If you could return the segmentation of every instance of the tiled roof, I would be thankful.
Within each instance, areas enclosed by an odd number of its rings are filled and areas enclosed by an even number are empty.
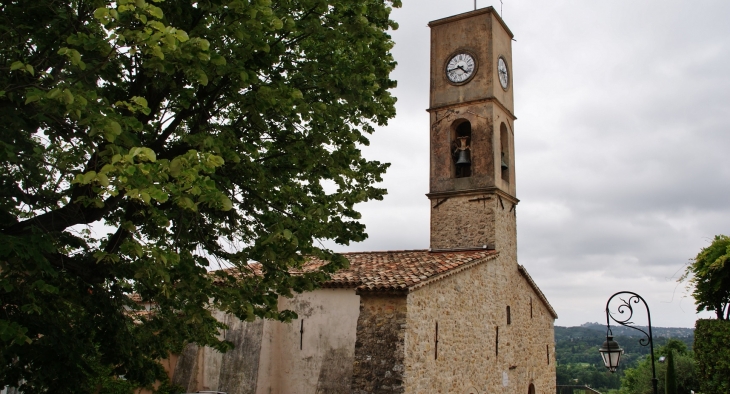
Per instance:
[[[432,252],[425,250],[412,250],[408,251],[394,251],[343,253],[350,263],[350,267],[339,271],[333,274],[331,280],[325,283],[323,287],[336,288],[353,288],[366,291],[404,291],[417,288],[430,282],[461,271],[477,264],[496,258],[498,253],[493,250],[452,251]],[[311,264],[318,265],[323,263],[314,259]]]
[[[326,288],[354,288],[360,291],[405,291],[414,289],[433,281],[446,277],[483,262],[491,260],[499,254],[495,250],[481,250],[449,251],[407,250],[397,251],[355,252],[341,254],[350,262],[349,268],[340,270],[331,275],[331,279],[322,285]],[[327,262],[314,258],[310,258],[301,269],[293,269],[289,272],[295,275],[304,272],[316,270]],[[250,272],[245,274],[262,275],[261,265],[257,263],[248,264]],[[227,270],[229,274],[240,275],[238,269],[233,268]],[[214,281],[222,283],[220,279]]]

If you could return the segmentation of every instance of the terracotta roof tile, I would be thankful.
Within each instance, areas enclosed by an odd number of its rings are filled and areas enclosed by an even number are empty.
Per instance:
[[[325,283],[323,287],[336,288],[355,288],[359,290],[380,291],[405,290],[423,285],[428,282],[470,266],[496,257],[498,253],[492,250],[450,251],[430,252],[426,250],[362,252],[341,254],[350,261],[350,267],[339,271],[333,274],[331,280]],[[306,266],[312,265],[317,266],[322,265],[323,261],[313,260]]]
[[[447,251],[431,252],[427,250],[402,250],[398,251],[356,252],[342,254],[350,263],[350,267],[332,274],[331,279],[322,285],[326,288],[355,288],[361,291],[404,291],[422,286],[430,282],[457,272],[482,262],[495,258],[499,253],[493,250]],[[301,270],[291,270],[292,274],[315,270],[327,262],[312,257]],[[261,267],[258,263],[249,264],[250,274],[262,276]],[[227,270],[236,276],[235,269]]]

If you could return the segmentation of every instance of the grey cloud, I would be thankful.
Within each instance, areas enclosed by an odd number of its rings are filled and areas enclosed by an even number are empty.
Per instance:
[[[730,233],[730,166],[726,165],[730,134],[730,26],[725,19],[730,13],[730,3],[719,1],[576,2],[572,1],[504,0],[504,17],[517,39],[513,44],[517,188],[519,257],[560,314],[559,326],[600,320],[606,299],[617,290],[631,289],[640,293],[650,302],[656,325],[691,326],[696,318],[691,300],[676,279],[684,264],[718,233]],[[374,250],[427,248],[429,239],[428,174],[428,135],[429,37],[428,21],[471,10],[472,0],[404,0],[404,7],[393,14],[401,29],[391,33],[396,43],[394,54],[399,65],[392,77],[398,80],[398,116],[386,127],[378,129],[365,151],[366,157],[393,163],[384,183],[390,192],[384,201],[360,205],[370,236],[365,242],[336,250]]]

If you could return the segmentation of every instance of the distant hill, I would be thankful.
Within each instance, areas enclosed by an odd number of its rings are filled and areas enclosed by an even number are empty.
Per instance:
[[[580,326],[572,327],[565,327],[555,326],[556,357],[559,364],[584,363],[602,367],[602,362],[598,350],[605,340],[606,336],[606,324],[594,323],[585,323]],[[610,325],[614,338],[625,351],[622,363],[623,367],[633,366],[639,359],[649,354],[649,347],[639,345],[639,339],[645,336],[635,329],[622,326]],[[667,339],[672,338],[682,341],[691,349],[694,341],[694,328],[652,327],[655,349],[666,343]],[[637,326],[640,328],[648,332],[648,327]]]
[[[652,327],[652,333],[654,337],[672,338],[676,339],[694,337],[694,328],[664,327]],[[611,327],[614,336],[639,337],[644,335],[642,333],[634,329],[616,324],[612,324]],[[606,324],[595,323],[585,323],[578,327],[567,327],[568,329],[577,328],[583,328],[601,331],[605,336],[606,328]],[[648,332],[648,326],[635,326],[647,332]]]

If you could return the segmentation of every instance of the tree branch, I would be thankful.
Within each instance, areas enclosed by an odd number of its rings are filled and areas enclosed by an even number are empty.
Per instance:
[[[19,235],[28,231],[34,227],[41,229],[48,233],[61,231],[69,227],[79,224],[88,224],[102,219],[104,215],[115,209],[125,196],[125,192],[121,192],[117,195],[106,199],[102,208],[91,207],[87,207],[82,204],[74,202],[63,207],[37,216],[33,218],[17,223],[1,231],[7,235]]]

